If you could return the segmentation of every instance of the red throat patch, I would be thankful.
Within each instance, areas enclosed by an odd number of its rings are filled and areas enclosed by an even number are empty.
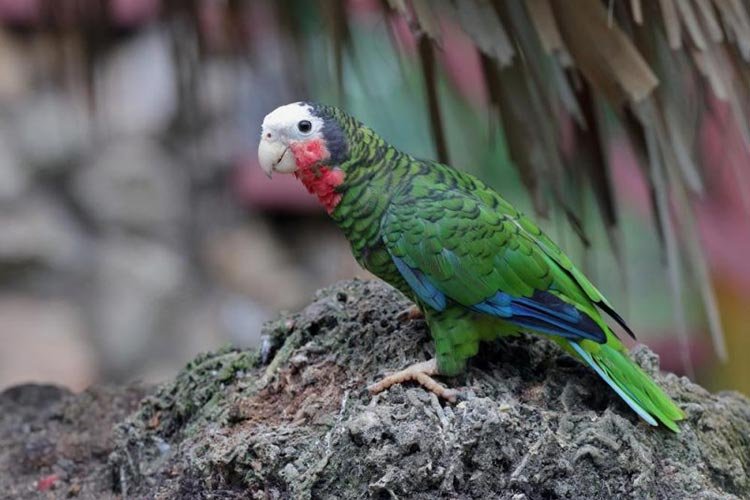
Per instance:
[[[319,166],[320,162],[326,160],[330,155],[323,141],[319,139],[313,139],[308,141],[293,143],[290,147],[295,157],[297,168],[295,175],[300,180],[310,193],[314,194],[323,205],[330,215],[342,199],[342,195],[336,192],[335,188],[344,182],[344,171],[323,166]]]

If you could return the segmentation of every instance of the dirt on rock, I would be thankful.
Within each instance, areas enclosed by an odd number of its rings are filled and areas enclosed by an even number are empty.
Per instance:
[[[23,386],[0,393],[0,497],[15,498],[242,498],[274,499],[409,498],[423,499],[702,498],[750,498],[750,400],[734,392],[712,394],[684,378],[658,372],[658,358],[643,346],[633,354],[689,415],[678,434],[644,424],[593,373],[544,339],[522,336],[485,345],[464,375],[446,381],[466,395],[457,405],[446,404],[416,385],[399,386],[372,398],[365,387],[385,373],[431,357],[430,336],[423,321],[396,319],[410,305],[399,293],[378,282],[349,281],[321,291],[307,308],[267,324],[261,351],[239,351],[228,347],[195,359],[172,381],[150,391],[140,387],[93,389],[77,396],[51,387]]]

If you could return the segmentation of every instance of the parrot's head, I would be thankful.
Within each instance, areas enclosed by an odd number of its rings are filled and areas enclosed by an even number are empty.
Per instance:
[[[314,103],[298,102],[278,107],[264,118],[258,152],[260,164],[265,173],[270,177],[274,172],[291,173],[314,166],[335,166],[343,162],[347,155],[347,144],[346,137],[338,120],[333,113],[333,108]]]
[[[299,178],[311,193],[316,194],[330,214],[342,197],[337,187],[343,183],[345,175],[339,166],[345,162],[349,154],[348,141],[341,120],[348,118],[335,108],[309,102],[297,102],[278,107],[264,118],[258,152],[260,166],[270,178],[274,172],[283,173],[293,173]]]

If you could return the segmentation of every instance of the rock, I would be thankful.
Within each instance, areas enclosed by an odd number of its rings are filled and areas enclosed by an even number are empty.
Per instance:
[[[25,163],[37,170],[46,171],[56,171],[68,165],[71,160],[76,159],[82,154],[90,139],[90,119],[84,102],[59,89],[44,88],[31,94],[14,108],[13,122],[16,126],[15,133],[18,143],[19,150]]]
[[[294,252],[294,262],[300,262],[314,273],[316,283],[332,283],[352,276],[356,276],[364,279],[371,279],[375,277],[360,266],[356,261],[352,253],[351,246],[338,228],[327,219],[312,219],[297,228],[293,235],[286,236],[294,241],[290,246]]]
[[[252,139],[257,133],[257,122],[252,122],[253,118],[263,119],[254,115],[248,117],[243,105],[243,83],[248,81],[251,71],[249,67],[242,65],[237,65],[235,61],[218,58],[208,58],[202,63],[200,80],[196,90],[196,102],[192,103],[201,118],[200,132],[192,134],[191,146],[193,181],[201,183],[208,183],[220,176],[229,174],[241,151],[252,149],[255,156],[255,145]],[[256,99],[259,87],[253,86],[251,91]]]
[[[43,498],[112,498],[111,494],[101,493],[111,488],[111,477],[105,460],[113,445],[113,424],[135,409],[139,400],[147,393],[144,388],[136,386],[129,388],[95,388],[76,395],[58,386],[25,384],[0,392],[0,470],[0,485],[3,498],[14,499]],[[46,485],[48,490],[42,493],[41,485]]]
[[[319,292],[314,302],[296,314],[286,315],[266,325],[265,336],[277,347],[268,352],[265,366],[258,352],[227,348],[197,357],[175,378],[142,400],[137,410],[117,423],[107,469],[102,468],[103,455],[78,457],[77,469],[63,470],[49,443],[69,441],[65,432],[75,434],[80,419],[102,436],[102,427],[88,419],[83,401],[65,396],[53,406],[58,414],[71,416],[53,421],[41,410],[32,420],[33,440],[12,425],[29,410],[0,402],[0,466],[8,455],[22,458],[0,477],[0,491],[18,491],[28,483],[31,469],[38,478],[56,474],[55,494],[61,495],[75,484],[86,485],[89,497],[166,498],[415,498],[498,498],[502,499],[573,498],[746,498],[750,487],[750,400],[734,392],[711,394],[686,379],[659,373],[656,379],[688,413],[679,434],[646,425],[594,374],[545,339],[523,336],[486,345],[465,374],[445,382],[464,391],[466,398],[456,405],[446,404],[420,387],[408,383],[371,398],[364,387],[384,373],[425,358],[432,347],[424,322],[394,319],[409,304],[402,296],[380,282],[344,282]],[[105,429],[111,429],[110,410],[122,417],[121,406],[108,409],[94,398],[93,405]],[[653,365],[655,358],[641,350],[640,357]],[[25,459],[35,467],[19,466]]]
[[[312,291],[304,275],[299,272],[287,250],[279,244],[279,240],[271,232],[268,226],[261,219],[253,219],[240,227],[214,232],[206,239],[204,254],[208,267],[219,284],[232,292],[244,295],[261,305],[274,310],[298,307]]]
[[[58,204],[51,198],[33,195],[0,211],[0,225],[2,232],[0,239],[0,274],[4,269],[11,270],[32,266],[41,266],[47,269],[66,272],[79,271],[85,263],[84,238],[79,227],[62,206]]]
[[[249,67],[237,65],[234,61],[217,58],[210,58],[202,65],[202,73],[201,84],[198,89],[198,95],[199,105],[206,115],[213,118],[225,117],[236,113],[239,98],[238,81],[245,81],[252,75]]]
[[[176,79],[170,38],[165,30],[150,29],[143,31],[129,42],[120,44],[102,65],[97,84],[97,115],[106,131],[105,135],[117,136],[156,135],[166,129],[175,112],[177,105],[177,95],[174,88]]]
[[[17,153],[11,144],[6,127],[0,127],[0,204],[7,204],[20,198],[26,191],[29,185],[29,176],[27,171],[23,167]]]
[[[186,178],[180,175],[180,169],[169,155],[156,143],[150,140],[135,138],[113,142],[103,149],[77,173],[74,185],[76,195],[90,216],[104,228],[123,228],[158,234],[174,234],[180,230],[188,208]]]
[[[333,282],[345,276],[358,275],[371,276],[361,269],[352,256],[350,246],[335,228],[326,221],[309,220],[295,226],[293,231],[287,231],[281,240],[263,219],[248,219],[242,226],[212,232],[205,240],[204,258],[216,282],[226,289],[238,295],[247,297],[258,306],[275,311],[296,308],[303,304],[313,292],[311,283]]]
[[[244,348],[261,346],[261,338],[260,333],[262,325],[270,319],[272,314],[269,309],[261,306],[252,300],[242,295],[232,294],[227,296],[221,301],[219,315],[221,325],[226,335],[233,345]]]
[[[6,293],[0,296],[0,345],[13,347],[10,349],[0,349],[0,389],[15,384],[34,381],[39,382],[54,382],[78,391],[87,387],[94,381],[96,369],[96,358],[89,341],[88,332],[82,312],[76,306],[61,299],[43,299],[27,296]]]
[[[247,137],[241,135],[238,131],[235,123],[226,117],[234,115],[227,115],[222,119],[218,119],[198,135],[193,142],[194,149],[187,152],[194,155],[192,159],[193,178],[195,182],[208,184],[223,176],[229,177],[233,165],[237,158],[238,144],[246,145],[248,141]]]
[[[138,371],[138,379],[150,382],[161,382],[172,379],[177,372],[200,353],[209,351],[227,343],[230,338],[222,318],[223,297],[212,290],[201,287],[183,286],[177,296],[170,301],[168,317],[164,318],[158,331],[153,332],[153,338],[149,340],[142,367]],[[258,325],[254,324],[255,329],[247,333],[258,335]]]
[[[98,244],[94,283],[90,300],[96,343],[102,358],[102,368],[114,379],[125,377],[132,378],[147,359],[153,358],[153,351],[168,339],[175,325],[170,323],[180,299],[180,293],[186,285],[186,264],[182,256],[165,246],[143,238],[119,236],[106,238]]]

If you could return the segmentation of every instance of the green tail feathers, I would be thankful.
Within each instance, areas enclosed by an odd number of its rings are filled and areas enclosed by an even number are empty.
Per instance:
[[[596,345],[590,350],[580,343],[573,341],[567,341],[570,347],[584,361],[642,418],[651,425],[656,426],[658,421],[674,432],[680,432],[676,422],[685,418],[684,414],[664,391],[638,366],[623,352],[612,346],[606,344]]]

